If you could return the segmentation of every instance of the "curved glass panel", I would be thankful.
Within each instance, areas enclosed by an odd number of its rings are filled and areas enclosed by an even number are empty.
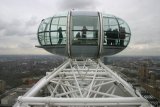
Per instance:
[[[45,45],[44,38],[44,33],[38,33],[38,38],[39,42],[41,45]]]
[[[119,18],[117,18],[117,19],[119,23],[119,28],[120,26],[119,30],[120,42],[120,46],[127,46],[129,42],[131,34],[130,29],[127,23],[123,20]]]
[[[75,45],[97,45],[98,41],[98,36],[99,26],[98,15],[96,16],[82,16],[84,15],[76,16],[78,15],[72,17],[72,44]]]
[[[120,28],[124,28],[126,33],[131,33],[130,29],[127,23],[123,20],[119,18],[117,18]]]
[[[71,54],[69,55],[74,58],[74,57],[78,57],[80,56],[97,58],[101,55],[112,55],[117,53],[123,50],[128,44],[130,40],[131,36],[131,32],[129,27],[127,23],[123,20],[113,15],[100,13],[101,12],[87,11],[69,11],[71,12],[67,12],[59,13],[57,14],[52,17],[42,20],[42,21],[38,29],[38,30],[37,34],[40,45],[44,46],[43,48],[44,48],[48,51],[54,53],[54,52],[61,55],[66,55],[67,57],[67,52]],[[54,47],[46,48],[45,46],[50,46],[52,45]],[[65,36],[69,36],[68,39],[68,45],[66,45],[67,43],[67,37]],[[66,34],[67,29],[69,31],[68,33],[69,35]],[[69,48],[64,47],[69,45]],[[88,45],[90,49],[88,50]],[[100,52],[101,48],[103,50]],[[103,44],[103,46],[100,45]],[[66,19],[69,18],[68,20]]]
[[[38,38],[41,45],[54,45],[58,44],[59,45],[66,44],[66,31],[67,19],[66,15],[65,17],[61,16],[63,17],[58,17],[48,18],[44,20],[43,19],[39,27],[38,32]]]
[[[47,45],[52,44],[50,42],[49,33],[48,33],[50,29],[50,24],[51,18],[48,18],[44,20],[43,19],[39,27],[38,31],[38,35],[39,41],[41,45]]]
[[[43,19],[39,27],[38,32],[49,31],[49,27],[51,19],[52,18],[46,18],[48,19]]]
[[[53,17],[51,25],[51,40],[52,44],[56,45],[55,44],[61,45],[66,44],[66,31],[67,21],[67,17]]]
[[[103,26],[104,36],[104,40],[103,45],[106,46],[127,46],[129,42],[131,34],[130,29],[126,22],[123,20],[112,15],[105,14],[103,17]]]
[[[53,17],[52,21],[52,25],[57,25],[59,20],[59,17]]]
[[[117,20],[113,17],[103,17],[103,26],[104,36],[104,40],[103,44],[105,45],[112,46],[119,45],[119,31],[118,33],[119,29],[119,28]]]

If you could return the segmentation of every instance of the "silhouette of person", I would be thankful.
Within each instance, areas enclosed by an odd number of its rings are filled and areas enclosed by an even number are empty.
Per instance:
[[[76,35],[76,38],[79,39],[80,37],[80,33],[79,31]]]
[[[60,45],[63,39],[62,28],[60,26],[58,29],[59,37],[58,45],[59,43]]]
[[[94,38],[97,39],[98,37],[98,30],[95,30],[94,34]]]
[[[87,30],[86,26],[83,26],[82,33],[82,38],[86,38],[86,33],[88,29]]]
[[[107,43],[107,34],[105,30],[104,33],[104,44]]]
[[[123,46],[124,46],[125,33],[125,28],[124,27],[120,27],[120,45]]]
[[[111,45],[112,41],[111,38],[112,40],[112,32],[111,28],[107,30],[105,35],[107,36],[107,45]]]
[[[80,44],[81,44],[80,38],[81,38],[80,32],[79,31],[76,35],[76,40],[78,40],[74,43],[77,44],[75,43]]]
[[[117,45],[116,40],[118,40],[118,29],[114,29],[113,31],[112,38],[111,43],[112,41],[112,45]]]

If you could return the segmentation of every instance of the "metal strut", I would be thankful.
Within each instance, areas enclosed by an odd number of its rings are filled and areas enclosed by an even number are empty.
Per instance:
[[[101,106],[110,107],[114,106],[123,107],[151,107],[151,106],[147,100],[143,98],[139,92],[134,90],[131,86],[118,75],[101,62],[101,60],[94,61],[90,59],[85,60],[81,61],[77,61],[76,59],[68,59],[67,61],[62,64],[62,65],[51,72],[49,73],[37,83],[23,96],[18,97],[17,102],[14,106],[14,107],[21,106],[19,107],[33,106],[31,107],[38,106],[42,107],[45,106],[45,107],[60,106],[66,107],[73,106],[90,106],[94,107]]]

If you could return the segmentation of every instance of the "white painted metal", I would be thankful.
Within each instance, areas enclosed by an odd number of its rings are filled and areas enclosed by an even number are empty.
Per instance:
[[[101,37],[100,35],[100,41],[99,45],[100,45],[99,55],[101,55],[102,51],[103,44],[104,38],[104,33],[101,32],[105,32],[103,30],[103,20],[102,13],[99,12],[99,16],[100,26],[100,33]]]
[[[144,99],[136,89],[136,91],[125,81],[119,76],[106,66],[99,60],[96,62],[89,59],[88,59],[84,61],[78,61],[69,59],[63,64],[61,66],[50,73],[49,73],[36,84],[35,83],[34,87],[29,90],[24,96],[19,97],[17,102],[14,107],[21,106],[37,106],[44,106],[46,107],[55,106],[59,107],[64,106],[68,107],[72,106],[90,106],[94,107],[99,106],[105,106],[110,107],[114,106],[123,107],[135,107],[139,106],[144,107],[151,107],[147,100]]]
[[[79,103],[84,103],[88,105],[89,104],[93,105],[97,105],[98,106],[99,104],[106,105],[125,105],[124,103],[126,103],[126,105],[137,105],[141,105],[141,103],[147,103],[147,101],[142,98],[132,97],[133,98],[129,97],[121,98],[116,98],[116,101],[115,98],[47,98],[31,97],[20,97],[19,99],[25,103],[39,103],[37,104],[42,103],[53,104],[53,106],[55,102],[58,105],[63,105],[63,103],[65,104],[72,105],[76,105],[76,102],[79,106],[79,104],[82,105]]]
[[[29,96],[27,97],[32,96],[34,96],[38,93],[40,89],[44,87],[46,85],[47,85],[50,80],[56,76],[56,74],[58,74],[61,70],[62,72],[63,68],[65,68],[70,62],[70,60],[68,60],[53,72],[49,75],[47,75],[47,76],[43,78],[29,90],[24,96]]]
[[[66,31],[67,35],[70,35],[70,21],[71,15],[71,11],[68,12],[67,21],[67,33]],[[70,50],[70,36],[67,36],[67,49],[68,51],[67,50],[68,53],[69,58],[71,53]]]

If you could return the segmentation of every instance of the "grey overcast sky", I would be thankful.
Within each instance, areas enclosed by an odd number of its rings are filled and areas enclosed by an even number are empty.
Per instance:
[[[59,12],[68,11],[72,9],[81,10],[92,10],[99,11],[114,15],[119,17],[125,20],[129,25],[131,29],[132,35],[130,43],[128,47],[122,52],[118,55],[160,55],[160,0],[0,0],[0,54],[6,54],[4,55],[11,54],[50,54],[42,49],[35,48],[35,45],[38,45],[37,37],[36,35],[37,29],[42,19],[52,16]]]

